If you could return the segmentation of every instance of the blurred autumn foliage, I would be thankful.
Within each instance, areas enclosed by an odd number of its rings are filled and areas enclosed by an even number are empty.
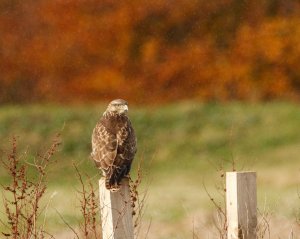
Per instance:
[[[110,98],[121,97],[136,102],[163,102],[177,99],[192,98],[207,100],[266,100],[276,98],[297,99],[300,95],[300,2],[296,0],[169,0],[33,0],[0,0],[0,102],[30,102],[38,100],[51,101],[91,101]]]

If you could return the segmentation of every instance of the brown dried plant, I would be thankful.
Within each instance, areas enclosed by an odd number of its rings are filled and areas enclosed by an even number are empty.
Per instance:
[[[133,217],[134,233],[136,238],[138,238],[140,233],[141,227],[141,222],[144,212],[146,198],[148,190],[147,189],[143,192],[141,192],[140,187],[142,182],[143,176],[142,171],[142,165],[141,160],[138,164],[137,169],[137,175],[135,180],[131,177],[129,177],[129,185],[131,200],[132,211]]]
[[[96,219],[99,218],[99,199],[97,191],[95,188],[89,175],[80,171],[77,165],[73,161],[73,166],[75,170],[79,183],[81,189],[76,189],[79,196],[80,209],[81,215],[82,213],[83,222],[80,222],[77,229],[70,225],[65,219],[61,213],[57,209],[56,211],[58,215],[67,227],[73,232],[74,236],[78,239],[82,238],[87,239],[101,239],[100,232],[96,226],[100,222]]]
[[[76,191],[79,193],[80,197],[79,199],[80,203],[80,210],[82,214],[83,218],[83,222],[80,226],[80,234],[82,234],[82,238],[89,239],[93,238],[96,239],[100,239],[99,232],[97,229],[96,225],[99,224],[97,221],[99,209],[99,198],[95,188],[90,177],[86,174],[85,173],[86,180],[85,182],[82,174],[79,170],[77,166],[73,162],[73,165],[76,171],[76,173],[80,183],[81,189]]]
[[[257,237],[259,239],[267,238],[270,239],[271,232],[270,231],[270,223],[271,217],[270,213],[266,210],[266,208],[265,206],[263,211],[258,210],[258,219],[256,231]]]
[[[224,181],[225,176],[225,172],[223,168],[224,167],[220,167],[217,169],[220,176],[220,183],[216,185],[217,191],[217,193],[221,195],[221,197],[222,201],[217,201],[208,190],[203,182],[203,185],[204,189],[211,202],[215,208],[216,209],[216,213],[213,219],[215,227],[217,230],[218,236],[216,236],[220,239],[226,239],[227,237],[227,220],[225,207],[226,203],[226,192],[225,179]]]
[[[45,238],[45,236],[49,234],[45,231],[44,224],[40,225],[37,221],[41,215],[41,200],[45,193],[47,187],[46,183],[47,169],[52,160],[53,156],[58,149],[60,142],[60,137],[58,134],[47,151],[43,154],[39,154],[34,158],[33,162],[29,162],[26,157],[26,154],[19,155],[17,151],[17,142],[16,137],[12,137],[12,148],[10,152],[6,153],[6,157],[2,156],[0,161],[10,180],[7,184],[1,184],[2,189],[2,197],[7,221],[0,222],[5,226],[6,230],[1,232],[4,237],[16,239],[19,238],[25,239],[34,238]],[[29,168],[34,170],[33,176],[29,177]]]

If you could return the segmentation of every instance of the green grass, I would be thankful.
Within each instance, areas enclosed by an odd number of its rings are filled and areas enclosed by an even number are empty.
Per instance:
[[[232,103],[228,104],[205,104],[193,102],[182,102],[177,104],[155,107],[130,107],[130,117],[136,130],[138,141],[138,150],[137,159],[143,159],[145,179],[149,182],[146,213],[144,219],[146,223],[152,219],[153,236],[159,227],[164,227],[165,233],[151,237],[151,231],[148,238],[175,238],[174,234],[181,238],[191,238],[192,222],[185,222],[198,213],[210,213],[213,209],[203,188],[203,182],[218,201],[222,200],[215,189],[215,184],[220,180],[216,167],[223,166],[227,171],[231,169],[232,160],[236,161],[237,170],[253,170],[258,172],[258,196],[259,206],[263,207],[266,198],[270,211],[292,221],[295,212],[300,203],[297,199],[297,188],[300,184],[300,107],[296,104],[280,102],[253,104]],[[47,215],[47,224],[52,233],[66,228],[53,209],[58,209],[73,226],[80,218],[78,204],[76,200],[76,190],[78,184],[72,162],[79,164],[80,169],[96,179],[98,172],[89,158],[91,147],[91,131],[104,110],[104,105],[82,106],[33,105],[30,106],[1,106],[0,111],[0,145],[3,150],[9,150],[11,136],[17,136],[19,152],[29,151],[29,158],[46,149],[57,132],[62,132],[62,146],[56,155],[57,163],[52,165],[48,177],[49,184],[48,197],[54,192],[58,192],[51,202],[51,206]],[[0,168],[0,182],[5,183],[8,179]],[[176,226],[182,226],[183,230],[176,234]]]

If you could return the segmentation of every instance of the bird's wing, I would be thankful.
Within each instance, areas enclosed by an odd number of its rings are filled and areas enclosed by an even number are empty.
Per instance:
[[[102,169],[105,172],[109,170],[112,166],[116,157],[117,153],[118,143],[116,135],[113,134],[106,130],[106,128],[101,122],[96,125],[96,126],[93,132],[92,139],[92,157],[98,167]]]
[[[136,137],[133,129],[131,125],[130,121],[127,121],[120,130],[117,134],[118,144],[119,142],[118,154],[126,161],[132,161],[136,152]]]

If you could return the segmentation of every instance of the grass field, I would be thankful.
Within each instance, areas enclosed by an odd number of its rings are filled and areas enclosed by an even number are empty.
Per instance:
[[[203,183],[217,201],[224,202],[216,187],[222,182],[219,169],[231,170],[233,160],[237,170],[253,170],[258,172],[258,197],[259,209],[270,213],[271,238],[288,238],[292,228],[296,233],[293,238],[299,238],[299,227],[294,223],[300,208],[300,200],[297,193],[300,183],[300,107],[296,104],[280,102],[253,104],[234,103],[226,104],[205,104],[193,102],[182,102],[177,104],[154,107],[131,107],[129,113],[137,133],[138,143],[138,153],[135,161],[143,160],[144,183],[140,191],[148,189],[147,204],[143,221],[143,228],[147,228],[151,222],[148,238],[158,239],[175,238],[193,238],[193,232],[200,238],[218,238],[213,223],[214,208],[204,190]],[[102,104],[90,106],[68,106],[46,105],[16,106],[0,106],[0,144],[3,151],[10,149],[10,141],[13,135],[17,136],[19,153],[28,152],[28,157],[44,150],[57,132],[61,132],[62,145],[55,157],[58,161],[51,166],[48,176],[49,186],[45,200],[49,201],[50,196],[55,192],[47,212],[46,227],[50,233],[62,238],[73,238],[70,231],[59,217],[55,210],[59,211],[70,224],[76,227],[80,218],[76,190],[79,184],[72,163],[76,163],[82,172],[86,172],[97,182],[99,174],[89,159],[91,148],[90,141],[92,129],[105,108]],[[5,183],[8,179],[0,168],[0,182]],[[2,208],[0,218],[4,217]]]

